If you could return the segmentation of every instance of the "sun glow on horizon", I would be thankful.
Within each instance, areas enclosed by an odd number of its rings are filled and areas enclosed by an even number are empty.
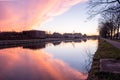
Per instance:
[[[87,8],[87,4],[85,1],[84,3],[80,3],[76,5],[75,5],[72,7],[66,12],[58,16],[54,17],[54,19],[52,19],[52,20],[45,23],[37,26],[35,27],[34,28],[34,29],[39,30],[44,30],[48,32],[55,33],[53,32],[58,32],[64,34],[62,33],[67,33],[78,32],[83,34],[92,35],[98,35],[98,30],[97,32],[98,24],[98,18],[100,17],[96,17],[96,18],[91,20],[87,20],[87,19],[89,15],[87,14],[87,10],[86,6]]]
[[[92,21],[85,22],[88,15],[86,5],[87,7],[87,2],[88,0],[52,0],[11,0],[7,1],[7,0],[5,1],[1,1],[0,4],[0,8],[1,12],[0,17],[0,31],[14,31],[19,32],[25,30],[29,30],[33,29],[49,31],[54,32],[58,32],[62,33],[69,32],[79,32],[89,34],[97,34],[97,19]]]

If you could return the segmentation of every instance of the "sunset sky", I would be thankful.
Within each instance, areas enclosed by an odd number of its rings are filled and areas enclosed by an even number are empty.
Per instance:
[[[3,31],[20,31],[33,29],[42,30],[53,32],[58,32],[62,33],[67,32],[79,32],[89,34],[97,34],[97,27],[98,25],[97,18],[96,18],[92,20],[91,21],[87,20],[88,16],[87,11],[88,11],[87,4],[88,0],[0,0],[0,12],[1,10],[0,19],[0,30]]]

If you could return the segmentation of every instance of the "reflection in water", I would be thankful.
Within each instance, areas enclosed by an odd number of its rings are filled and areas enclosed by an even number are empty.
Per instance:
[[[72,68],[61,60],[54,58],[53,57],[53,56],[48,53],[45,52],[41,50],[35,50],[37,51],[25,49],[19,48],[10,48],[12,49],[8,49],[0,50],[0,80],[85,80],[87,78],[87,74],[82,73],[78,71],[77,70]]]
[[[4,42],[6,41],[3,42],[0,42],[0,49],[11,48],[16,47],[20,47],[32,49],[40,49],[45,48],[48,43],[51,43],[55,46],[60,44],[61,42],[68,43],[73,42],[71,43],[75,42],[79,42],[79,43],[83,40],[85,43],[87,41],[86,37],[85,39],[80,40],[82,39],[75,39],[71,40],[70,38],[70,40],[66,40],[54,41],[46,41],[42,40],[44,41],[37,40],[23,41],[18,41],[18,43],[15,42],[17,41],[11,41],[13,40],[9,41]],[[97,38],[94,39],[97,40]],[[91,37],[90,39],[92,39]],[[89,39],[89,38],[88,37],[88,39]],[[1,43],[2,43],[2,44],[1,45]],[[6,45],[6,43],[7,43],[7,44]]]
[[[54,46],[58,45],[62,42],[60,41],[53,41],[55,42],[51,42]]]
[[[45,51],[50,53],[51,54],[55,56],[53,57],[61,60],[68,64],[73,68],[79,70],[79,71],[84,73],[88,73],[89,69],[90,71],[93,56],[96,50],[97,50],[97,46],[98,42],[97,40],[87,40],[87,42],[74,42],[64,43],[64,42],[59,45],[55,46],[49,46],[44,49]]]
[[[86,80],[88,73],[88,72],[90,69],[90,67],[95,50],[96,52],[98,41],[96,40],[87,40],[86,42],[80,41],[72,41],[68,42],[68,41],[63,42],[57,41],[59,42],[53,42],[48,44],[44,43],[40,43],[36,44],[37,43],[28,44],[24,44],[24,47],[23,45],[18,47],[12,48],[1,49],[0,52],[0,80]],[[43,48],[45,49],[40,49]]]
[[[21,46],[24,48],[35,49],[40,49],[45,48],[46,43],[45,42],[42,42],[38,43],[34,43]]]

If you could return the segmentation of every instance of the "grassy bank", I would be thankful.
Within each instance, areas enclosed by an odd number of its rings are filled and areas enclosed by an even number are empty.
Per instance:
[[[115,40],[118,42],[120,42],[120,40]]]
[[[101,63],[99,63],[100,59],[108,58],[112,59],[110,58],[115,59],[120,59],[120,49],[118,49],[112,46],[112,45],[101,39],[99,41],[98,49],[95,54],[93,60],[92,67],[89,74],[89,78],[87,79],[92,80],[120,80],[120,74],[106,73],[108,72],[104,73],[106,72],[100,72],[99,64]]]

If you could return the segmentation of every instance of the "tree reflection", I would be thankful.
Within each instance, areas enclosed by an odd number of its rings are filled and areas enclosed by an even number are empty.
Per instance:
[[[64,40],[50,41],[43,41],[35,40],[23,41],[25,40],[21,41],[13,41],[15,40],[11,41],[6,41],[0,42],[0,49],[10,48],[15,47],[21,47],[31,49],[40,49],[45,48],[48,43],[52,43],[54,46],[58,45],[62,42],[66,43],[73,42],[82,42],[82,40],[80,39],[77,39],[73,40]],[[84,43],[85,41],[86,43],[87,39],[83,39]],[[96,37],[95,41],[97,39]],[[90,39],[89,37],[88,40],[89,39]],[[91,39],[92,39],[93,38],[91,38]]]
[[[91,49],[90,51],[87,47],[85,51],[88,57],[86,61],[86,63],[88,63],[85,67],[88,73],[89,71],[90,70],[93,59],[94,54],[92,54]]]

